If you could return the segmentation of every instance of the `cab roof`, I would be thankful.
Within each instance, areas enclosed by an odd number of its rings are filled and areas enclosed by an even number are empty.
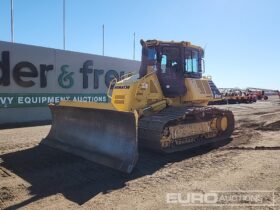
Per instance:
[[[153,39],[155,40],[145,40],[147,41],[141,40],[140,42],[143,47],[143,45],[149,47],[162,45],[163,46],[178,46],[194,48],[200,51],[203,51],[203,48],[199,46],[193,45],[192,46],[191,42],[184,41],[178,42],[171,40],[173,41],[163,41],[157,40]]]

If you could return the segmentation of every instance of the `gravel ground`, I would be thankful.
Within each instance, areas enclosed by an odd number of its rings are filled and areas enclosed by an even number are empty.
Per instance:
[[[190,151],[181,152],[169,155],[155,154],[149,151],[140,151],[140,159],[132,174],[126,175],[69,154],[39,145],[40,140],[49,132],[50,126],[42,126],[8,129],[0,130],[0,209],[75,209],[79,208],[90,209],[221,209],[279,209],[280,199],[280,99],[271,97],[267,102],[262,101],[254,104],[222,105],[223,108],[228,108],[234,112],[236,121],[236,128],[229,143],[219,148],[213,148],[205,147]],[[190,206],[192,199],[188,202],[187,198],[196,195],[204,198],[212,192],[220,198],[232,198],[236,195],[251,195],[261,199],[254,202],[257,206],[253,206],[243,197],[242,201],[236,202],[237,206],[233,206],[234,201],[226,200],[221,201],[219,206],[206,205],[205,201],[199,206]],[[167,196],[172,199],[173,203],[167,203]]]

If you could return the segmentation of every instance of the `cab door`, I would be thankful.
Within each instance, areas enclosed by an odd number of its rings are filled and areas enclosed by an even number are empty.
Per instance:
[[[157,73],[158,77],[164,96],[167,97],[172,98],[176,97],[183,96],[186,94],[186,88],[184,80],[184,72],[182,68],[181,56],[180,49],[179,47],[162,47],[161,51],[161,55],[159,65],[160,63]]]

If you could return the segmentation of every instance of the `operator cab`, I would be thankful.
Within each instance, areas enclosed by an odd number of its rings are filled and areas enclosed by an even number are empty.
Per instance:
[[[203,49],[199,47],[194,46],[187,42],[159,42],[155,40],[150,40],[146,42],[141,40],[142,47],[142,61],[140,71],[140,77],[142,77],[149,73],[149,69],[155,70],[165,97],[172,98],[185,95],[187,90],[186,89],[185,78],[201,78],[202,76],[204,66],[203,55],[204,57]]]

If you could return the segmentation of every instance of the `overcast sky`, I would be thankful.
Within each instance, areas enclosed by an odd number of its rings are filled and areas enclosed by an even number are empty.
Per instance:
[[[205,58],[206,62],[206,74],[212,76],[215,83],[220,87],[255,87],[280,89],[280,7],[280,0],[152,0],[66,0],[66,49],[70,50],[95,54],[102,54],[102,24],[105,24],[105,55],[116,57],[132,59],[133,53],[133,33],[136,32],[136,59],[140,60],[140,49],[139,39],[156,39],[165,40],[188,41],[206,48]],[[62,0],[14,0],[14,20],[15,42],[57,48],[62,48],[63,44],[62,15]],[[0,0],[0,41],[10,41],[10,0]]]

